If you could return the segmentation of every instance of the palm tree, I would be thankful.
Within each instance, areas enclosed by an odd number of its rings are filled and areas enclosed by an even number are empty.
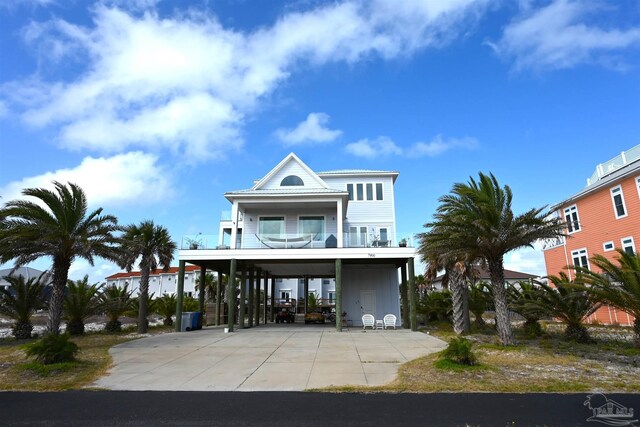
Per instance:
[[[139,311],[142,304],[140,304],[140,295],[132,298],[131,308],[124,314],[129,317],[136,318],[138,326],[139,327],[140,316],[139,315]],[[157,308],[157,299],[154,299],[154,293],[152,293],[147,295],[146,310],[147,308],[147,315],[151,314],[156,312]],[[148,316],[144,318],[144,320],[148,328]]]
[[[150,272],[157,269],[160,264],[164,271],[168,271],[174,256],[173,254],[177,247],[175,242],[171,240],[168,230],[164,226],[155,225],[153,221],[147,219],[138,225],[132,224],[125,227],[122,239],[123,258],[120,263],[130,272],[136,260],[140,258],[139,265],[141,275],[139,297],[138,332],[142,334],[147,332],[147,307],[149,280]]]
[[[468,183],[455,183],[450,194],[441,197],[433,222],[425,224],[429,231],[420,236],[422,241],[420,250],[427,253],[446,254],[450,257],[472,263],[478,260],[489,269],[491,281],[491,287],[494,300],[498,336],[503,345],[511,345],[515,343],[510,321],[505,289],[503,260],[506,253],[522,247],[531,247],[535,240],[563,236],[563,226],[559,219],[546,218],[542,208],[530,210],[516,217],[512,210],[512,191],[507,185],[502,189],[493,174],[487,175],[480,173],[478,182],[471,177]],[[428,238],[426,246],[424,238]]]
[[[483,318],[483,314],[487,309],[488,303],[491,299],[490,289],[487,283],[483,282],[471,282],[469,285],[469,311],[474,314],[476,326],[480,328],[485,327],[485,322]]]
[[[458,260],[444,256],[437,256],[434,252],[430,252],[422,255],[422,260],[427,263],[426,277],[432,281],[437,277],[438,271],[444,269],[445,273],[442,280],[442,284],[443,288],[447,288],[451,290],[452,304],[453,329],[456,334],[468,333],[470,330],[468,294],[466,283],[466,278],[470,270],[469,265],[462,260]]]
[[[163,317],[163,323],[165,326],[169,326],[173,325],[173,321],[172,317],[176,314],[177,301],[177,297],[172,294],[166,294],[157,299],[155,305],[156,313]]]
[[[591,315],[602,305],[582,287],[576,285],[580,281],[574,282],[563,272],[558,276],[548,276],[554,287],[544,283],[539,283],[540,292],[537,298],[530,301],[529,304],[531,310],[539,310],[549,316],[554,318],[558,318],[567,324],[564,334],[566,339],[584,343],[593,342],[583,322]]]
[[[102,207],[89,213],[86,195],[78,185],[72,183],[64,184],[54,181],[55,190],[51,191],[43,188],[30,188],[23,190],[22,195],[36,198],[39,202],[16,200],[8,202],[0,211],[0,264],[15,259],[15,266],[19,267],[43,257],[50,257],[53,262],[53,288],[49,305],[49,317],[47,327],[49,333],[58,334],[63,310],[64,291],[68,281],[68,271],[75,259],[80,258],[87,260],[93,267],[95,256],[110,260],[118,260],[118,238],[113,234],[119,230],[115,216],[102,214]]]
[[[507,294],[510,310],[525,318],[524,329],[527,335],[534,337],[542,335],[542,330],[539,321],[546,312],[534,303],[544,297],[543,292],[540,287],[539,283],[534,284],[529,282],[524,281],[517,284],[510,284],[507,289]]]
[[[207,301],[214,301],[216,293],[216,287],[217,283],[213,274],[214,273],[207,272],[205,275],[205,280],[204,289]],[[196,278],[195,290],[200,291],[200,276]]]
[[[588,285],[588,292],[601,302],[611,305],[634,316],[634,330],[636,347],[640,347],[640,255],[628,253],[620,249],[614,263],[601,255],[596,255],[590,259],[596,267],[602,271],[601,273],[594,272],[585,268],[575,267],[579,275],[577,279]]]
[[[85,328],[85,320],[91,316],[97,314],[101,311],[102,307],[100,295],[103,286],[98,283],[89,286],[88,279],[88,275],[85,275],[83,279],[75,281],[69,279],[67,287],[68,291],[64,300],[64,314],[67,320],[67,331],[71,335],[80,335],[84,334]]]
[[[121,323],[118,319],[133,307],[132,291],[128,291],[128,284],[125,284],[125,286],[121,288],[114,286],[110,286],[106,287],[100,298],[103,309],[108,318],[108,322],[105,326],[105,330],[109,332],[121,332]]]
[[[33,326],[31,322],[31,318],[35,311],[44,306],[44,290],[45,286],[44,279],[45,272],[37,278],[31,278],[26,281],[23,275],[13,276],[4,276],[3,278],[12,286],[8,289],[0,288],[0,313],[16,321],[12,327],[12,333],[16,339],[27,339],[31,337]]]

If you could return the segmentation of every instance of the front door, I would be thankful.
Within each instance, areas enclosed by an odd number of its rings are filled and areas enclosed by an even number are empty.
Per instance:
[[[362,307],[363,314],[372,314],[376,318],[376,290],[362,290],[360,299]]]

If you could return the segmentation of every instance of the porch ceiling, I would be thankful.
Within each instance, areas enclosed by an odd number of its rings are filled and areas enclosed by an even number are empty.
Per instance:
[[[316,278],[323,277],[335,277],[335,259],[291,260],[255,259],[248,260],[238,260],[237,268],[239,272],[248,267],[259,268],[263,271],[267,271],[271,276],[280,277],[304,277],[304,276]],[[360,259],[343,259],[343,266],[348,265],[393,265],[399,267],[407,262],[407,258],[399,258],[395,259],[389,258],[379,259],[364,258]],[[210,270],[217,271],[228,274],[230,265],[229,260],[192,260],[184,259],[188,263],[204,267]]]

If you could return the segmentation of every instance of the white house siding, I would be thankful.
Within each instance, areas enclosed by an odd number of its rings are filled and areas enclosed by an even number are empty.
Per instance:
[[[154,293],[154,297],[158,297],[164,294],[176,294],[178,275],[176,274],[164,274],[159,276],[154,275],[149,278],[149,294]],[[116,279],[107,281],[108,286],[124,287],[128,283],[128,289],[133,292],[133,296],[138,295],[140,283],[140,276],[135,276],[133,277],[123,277]],[[198,273],[185,273],[184,292],[188,295],[196,296],[195,286]]]
[[[347,191],[347,184],[354,184],[354,199],[356,196],[356,184],[363,184],[366,198],[366,184],[369,183],[373,184],[374,196],[375,199],[375,183],[382,183],[383,191],[383,200],[364,200],[360,201],[356,200],[348,200],[347,217],[343,226],[345,233],[349,233],[349,227],[375,226],[379,228],[384,227],[388,229],[389,239],[392,240],[392,244],[397,244],[396,233],[394,204],[393,181],[391,177],[385,176],[367,176],[357,177],[325,177],[324,179],[330,187]],[[347,238],[344,245],[348,244]]]
[[[361,318],[364,313],[360,300],[362,291],[375,291],[376,304],[374,313],[370,313],[377,319],[381,319],[387,314],[394,314],[397,318],[397,325],[401,325],[400,311],[398,269],[393,265],[364,265],[360,266],[344,265],[342,269],[342,285],[343,309],[347,314],[347,319],[352,321],[354,326],[362,326]]]
[[[286,209],[265,207],[265,209],[257,210],[246,210],[244,214],[245,215],[244,228],[242,232],[242,248],[259,247],[259,243],[256,237],[258,230],[259,217],[281,216],[285,217],[285,232],[290,238],[299,235],[299,216],[324,216],[325,220],[325,235],[322,241],[326,240],[329,234],[336,234],[337,230],[336,210],[328,208],[313,208],[313,203],[309,203],[306,207],[301,207]]]
[[[297,162],[290,162],[272,176],[270,180],[261,188],[266,189],[278,189],[282,180],[289,175],[293,175],[297,176],[303,180],[305,188],[322,188],[319,182],[314,178]],[[284,188],[294,189],[297,187],[285,187]]]

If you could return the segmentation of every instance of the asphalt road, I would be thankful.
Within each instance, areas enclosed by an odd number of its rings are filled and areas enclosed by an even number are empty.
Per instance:
[[[54,393],[0,392],[0,426],[26,425],[31,426],[136,426],[140,425],[237,426],[255,425],[274,426],[437,426],[441,425],[508,426],[544,425],[548,426],[607,425],[597,421],[586,421],[593,413],[584,403],[588,394],[473,394],[469,393],[431,394],[373,394],[285,392],[126,392],[102,391],[72,391]],[[611,394],[606,397],[627,408],[633,408],[637,419],[640,414],[640,394]]]

